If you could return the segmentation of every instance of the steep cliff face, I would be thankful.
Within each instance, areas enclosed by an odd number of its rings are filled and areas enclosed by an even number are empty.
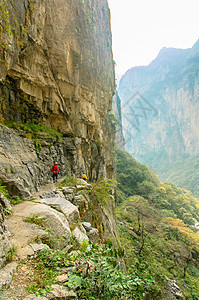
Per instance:
[[[60,176],[79,176],[83,173],[87,174],[89,180],[94,181],[100,178],[114,178],[115,169],[113,152],[115,140],[115,124],[110,112],[112,108],[112,100],[115,89],[115,83],[111,43],[110,16],[107,0],[57,0],[19,0],[15,1],[6,0],[0,2],[0,124],[0,184],[6,186],[9,194],[26,198],[38,190],[42,185],[50,180],[52,164],[56,161],[60,169]],[[13,124],[28,124],[43,124],[47,127],[62,133],[63,139],[52,138],[41,132],[36,140],[24,131],[12,129]],[[0,239],[5,240],[0,251],[0,268],[5,262],[5,254],[9,249],[9,244],[6,238],[6,229],[4,225],[4,215],[0,202]],[[108,232],[116,234],[116,227],[111,206],[110,211],[101,211],[100,219],[107,218]]]
[[[167,159],[179,158],[180,156],[185,154],[190,155],[197,154],[199,146],[199,130],[198,126],[199,110],[199,82],[198,78],[199,70],[199,44],[198,42],[190,49],[182,50],[184,49],[163,48],[156,59],[148,66],[144,67],[137,67],[129,70],[120,81],[119,92],[122,101],[123,113],[123,123],[127,149],[135,157],[143,162],[150,163],[153,157],[159,155],[159,159],[163,157]]]
[[[114,91],[114,74],[111,44],[110,17],[108,5],[106,0],[95,1],[91,0],[83,1],[78,0],[70,1],[61,0],[57,1],[44,1],[34,0],[10,1],[1,2],[1,16],[3,20],[1,29],[0,50],[1,61],[0,84],[0,118],[2,123],[6,124],[13,121],[22,123],[34,120],[62,132],[68,143],[73,144],[72,148],[76,155],[75,165],[68,170],[68,174],[73,173],[73,168],[79,168],[79,174],[83,171],[88,173],[90,179],[96,179],[101,176],[106,177],[112,177],[114,173],[110,152],[114,142],[114,136],[110,137],[107,128],[108,112],[111,108]],[[75,161],[70,161],[70,166]],[[1,163],[2,166],[5,170],[5,165]]]
[[[119,149],[123,149],[124,151],[125,146],[125,142],[123,134],[122,121],[121,105],[121,101],[117,91],[113,98],[113,110],[115,115],[117,119],[117,126],[116,139],[116,143]]]

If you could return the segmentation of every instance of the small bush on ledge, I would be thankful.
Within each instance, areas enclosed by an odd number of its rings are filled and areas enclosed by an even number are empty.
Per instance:
[[[44,137],[47,138],[60,141],[62,140],[62,133],[57,131],[56,130],[39,123],[37,125],[36,120],[32,120],[32,122],[30,121],[23,123],[12,122],[6,125],[8,126],[8,127],[17,129],[19,131],[23,131],[26,133],[26,137],[34,140],[40,138]]]

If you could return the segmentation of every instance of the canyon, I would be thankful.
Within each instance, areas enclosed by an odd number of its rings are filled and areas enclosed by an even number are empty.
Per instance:
[[[188,49],[163,48],[159,53],[156,59],[146,66],[135,67],[127,71],[120,81],[118,92],[122,102],[123,125],[126,144],[126,149],[137,159],[141,162],[147,164],[151,169],[159,174],[161,179],[173,181],[181,186],[191,190],[198,196],[198,191],[195,187],[197,184],[198,170],[197,172],[199,141],[198,119],[199,99],[198,65],[199,57],[199,41],[197,41],[193,47]],[[183,166],[184,162],[188,162],[186,166],[193,164],[186,176],[190,179],[180,178],[180,174],[187,171]],[[195,184],[190,184],[191,179]]]

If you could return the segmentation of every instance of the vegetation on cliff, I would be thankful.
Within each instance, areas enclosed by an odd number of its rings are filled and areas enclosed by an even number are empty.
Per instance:
[[[199,277],[199,266],[198,262],[199,252],[199,234],[195,228],[195,224],[199,219],[199,201],[189,191],[178,188],[172,183],[162,183],[146,166],[139,163],[132,158],[130,154],[117,150],[117,171],[118,191],[118,204],[117,213],[121,236],[127,253],[126,261],[128,266],[135,265],[139,262],[149,265],[151,271],[154,275],[157,283],[161,288],[164,294],[167,282],[166,278],[175,279],[188,299],[198,299],[199,291],[198,279]]]
[[[119,258],[123,257],[123,252],[121,249],[117,250],[113,247],[112,243],[108,240],[107,245],[90,244],[84,243],[79,252],[68,253],[58,250],[46,249],[39,252],[34,262],[37,267],[35,274],[35,283],[30,286],[29,290],[38,294],[44,294],[48,289],[62,268],[68,268],[68,279],[65,285],[69,288],[77,289],[77,299],[111,299],[126,299],[130,296],[130,299],[142,299],[144,293],[147,294],[148,292],[155,283],[152,279],[151,274],[146,272],[141,275],[134,272],[135,273],[126,274],[120,270],[118,260]]]
[[[178,155],[178,157],[174,156],[170,157],[164,152],[160,152],[155,155],[153,154],[148,156],[145,162],[148,166],[156,172],[160,176],[161,180],[174,182],[178,186],[184,188],[191,191],[195,196],[199,197],[199,154],[190,155],[186,154]]]
[[[6,4],[4,1],[0,0],[0,21],[1,19],[0,28],[0,62],[4,62],[6,59],[6,55],[5,51],[7,48],[7,44],[6,42],[7,36],[11,34],[11,31],[9,23],[9,13],[7,9]]]

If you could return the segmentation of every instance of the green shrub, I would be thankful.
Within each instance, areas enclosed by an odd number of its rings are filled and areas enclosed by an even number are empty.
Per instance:
[[[94,244],[90,245],[84,243],[80,250],[81,252],[76,256],[69,254],[64,251],[58,250],[44,249],[37,253],[36,260],[37,264],[36,268],[37,280],[35,285],[30,287],[34,289],[34,292],[39,292],[49,288],[61,268],[65,267],[69,268],[68,275],[69,275],[68,280],[65,284],[68,288],[77,289],[77,299],[102,299],[107,300],[118,299],[143,299],[143,295],[156,290],[156,295],[158,292],[153,279],[146,266],[142,267],[143,271],[142,275],[139,274],[132,269],[130,274],[125,274],[119,267],[119,261],[124,255],[124,251],[121,249],[117,249],[113,248],[112,244],[109,240],[106,245],[102,246]]]
[[[75,176],[70,176],[72,177],[65,177],[63,181],[60,182],[59,186],[62,187],[66,186],[73,187],[74,187],[79,184],[81,185],[80,181],[79,183]]]
[[[91,197],[94,197],[103,204],[106,205],[107,200],[110,200],[111,198],[111,193],[112,189],[116,186],[116,182],[114,180],[108,179],[99,179],[96,183],[92,183]]]
[[[108,240],[107,245],[102,246],[93,244],[89,250],[87,248],[83,250],[81,255],[76,258],[76,266],[80,266],[74,271],[70,273],[68,286],[79,286],[77,293],[78,295],[78,299],[116,299],[142,299],[149,289],[153,287],[155,284],[150,274],[141,277],[136,273],[133,272],[126,274],[119,268],[119,261],[124,255],[124,251],[121,249],[116,250]]]
[[[63,136],[61,132],[57,132],[56,130],[39,123],[37,124],[36,120],[32,120],[32,122],[30,121],[23,123],[13,122],[6,125],[9,126],[9,127],[17,129],[17,130],[26,132],[28,138],[32,138],[33,140],[44,137],[45,135],[45,138],[52,138],[52,139],[61,141]]]
[[[16,205],[24,201],[26,199],[17,196],[16,197],[12,197],[12,199],[10,196],[9,200],[11,204]]]
[[[44,227],[44,221],[38,214],[34,214],[34,215],[23,220],[26,222],[38,225],[39,226]]]
[[[13,245],[10,249],[6,254],[6,256],[5,254],[6,260],[8,263],[12,261],[16,252],[16,247]]]
[[[8,192],[5,186],[2,186],[0,183],[0,193],[2,193],[6,198],[8,196]]]

